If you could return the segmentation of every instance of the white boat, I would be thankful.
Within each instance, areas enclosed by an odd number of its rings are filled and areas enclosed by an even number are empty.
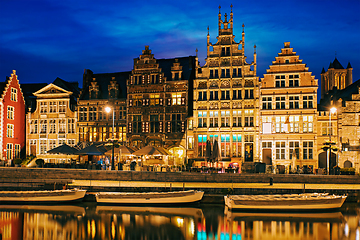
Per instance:
[[[69,189],[68,190],[64,190],[42,191],[0,191],[0,202],[35,202],[33,203],[40,202],[63,202],[80,200],[85,196],[86,190],[74,189]]]
[[[147,192],[143,193],[119,192],[100,192],[96,194],[96,200],[98,203],[111,204],[181,204],[198,202],[202,199],[204,192],[202,191],[189,190],[187,191],[161,192]]]
[[[225,204],[229,209],[237,209],[260,210],[320,210],[335,209],[340,208],[346,199],[347,196],[331,195],[327,194],[311,193],[306,193],[304,194],[295,194],[273,195],[232,195],[224,196]]]

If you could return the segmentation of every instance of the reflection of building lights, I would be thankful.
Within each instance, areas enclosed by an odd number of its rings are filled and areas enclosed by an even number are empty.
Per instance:
[[[111,222],[111,233],[112,239],[115,239],[115,235],[116,231],[114,222]]]
[[[96,234],[96,229],[95,222],[93,219],[91,222],[91,234],[92,238],[94,238]]]
[[[360,232],[359,228],[356,229],[355,240],[360,240]]]
[[[347,223],[345,223],[344,232],[345,236],[348,237],[349,235],[349,227]]]
[[[192,218],[189,225],[189,228],[192,238],[195,234],[195,225],[193,220]]]
[[[183,225],[184,219],[180,218],[176,218],[178,219],[176,220],[178,225],[178,227],[183,227]]]

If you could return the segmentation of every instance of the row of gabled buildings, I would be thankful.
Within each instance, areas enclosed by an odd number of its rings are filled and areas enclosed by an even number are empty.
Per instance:
[[[156,59],[147,45],[139,57],[134,59],[133,70],[126,72],[97,74],[88,69],[84,70],[82,89],[78,88],[78,83],[70,83],[58,78],[52,84],[24,84],[17,88],[18,102],[23,102],[24,107],[15,113],[24,112],[24,117],[4,118],[4,114],[11,115],[6,100],[11,103],[12,84],[18,83],[15,71],[7,82],[6,92],[10,91],[3,105],[2,142],[2,158],[12,159],[19,156],[20,149],[26,149],[26,155],[35,155],[45,159],[47,151],[64,143],[74,146],[80,142],[105,142],[112,137],[113,126],[115,137],[124,145],[138,148],[150,144],[167,148],[174,157],[168,164],[175,165],[193,163],[200,165],[210,158],[214,143],[218,145],[219,153],[215,158],[226,165],[233,163],[262,162],[274,166],[325,168],[329,162],[330,167],[334,166],[359,168],[360,134],[360,116],[358,81],[352,84],[352,69],[350,62],[345,70],[336,58],[330,65],[327,71],[323,70],[321,74],[321,102],[317,103],[318,82],[287,41],[278,55],[269,67],[261,80],[257,75],[257,54],[255,45],[252,63],[248,63],[245,54],[245,33],[243,24],[241,40],[236,43],[233,31],[233,13],[223,19],[219,9],[217,42],[213,44],[207,34],[207,55],[205,64],[200,67],[197,55],[168,59]],[[340,151],[327,157],[322,145],[331,137]],[[4,133],[11,132],[11,120],[18,121],[19,126],[10,137],[4,138]],[[26,133],[20,143],[16,143],[15,137],[21,138],[26,126]],[[329,109],[335,106],[338,110],[330,115]],[[111,108],[110,112],[104,111],[107,106]]]

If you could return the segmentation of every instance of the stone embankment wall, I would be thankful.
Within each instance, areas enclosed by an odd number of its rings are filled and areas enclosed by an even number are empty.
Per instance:
[[[20,179],[38,180],[42,179],[63,180],[69,179],[82,180],[104,180],[127,181],[148,181],[171,182],[212,182],[219,183],[223,182],[234,183],[269,183],[270,178],[272,178],[274,183],[304,183],[327,184],[331,183],[354,184],[360,184],[360,176],[326,175],[316,175],[272,174],[245,174],[223,173],[207,173],[173,172],[149,172],[127,171],[113,171],[97,170],[75,169],[45,168],[35,168],[13,167],[15,168],[2,167],[0,170],[0,179],[4,180],[9,179],[15,180]]]

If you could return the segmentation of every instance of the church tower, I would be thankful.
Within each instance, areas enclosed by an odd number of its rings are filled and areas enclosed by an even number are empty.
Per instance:
[[[205,148],[213,147],[214,142],[219,143],[220,157],[220,161],[224,164],[228,161],[241,163],[244,162],[253,162],[258,160],[258,153],[256,144],[258,140],[259,86],[259,81],[256,75],[256,46],[254,46],[253,62],[248,63],[245,54],[245,40],[244,23],[242,26],[242,34],[240,42],[236,42],[233,32],[233,13],[231,4],[231,11],[229,17],[225,12],[223,20],[219,5],[218,22],[218,31],[217,42],[214,44],[210,42],[209,26],[207,37],[207,53],[206,62],[203,67],[197,66],[196,77],[194,84],[194,122],[195,154],[196,158],[201,161],[207,161],[209,157],[207,155],[208,150]],[[205,143],[210,140],[211,145]]]
[[[335,58],[335,59],[332,63],[331,61],[327,73],[323,67],[321,74],[321,100],[331,89],[332,91],[335,87],[337,90],[341,90],[352,84],[353,79],[352,78],[352,71],[353,69],[349,61],[346,69],[342,66],[336,57]]]

